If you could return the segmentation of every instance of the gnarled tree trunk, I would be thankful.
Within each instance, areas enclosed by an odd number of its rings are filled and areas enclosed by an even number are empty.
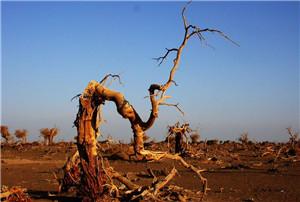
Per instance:
[[[100,123],[98,117],[100,112],[99,107],[99,100],[94,96],[92,92],[94,92],[96,83],[90,82],[84,91],[80,98],[80,102],[79,111],[77,117],[75,121],[75,125],[77,128],[77,146],[79,153],[82,171],[80,186],[80,190],[81,194],[85,197],[85,201],[97,202],[103,200],[103,194],[105,181],[105,177],[100,157],[97,154],[96,138],[97,138],[99,123]]]

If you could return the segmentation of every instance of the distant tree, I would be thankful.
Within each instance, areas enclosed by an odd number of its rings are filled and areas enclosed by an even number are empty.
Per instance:
[[[9,131],[8,126],[6,126],[2,125],[1,128],[1,132],[0,130],[2,138],[4,138],[6,142],[7,143],[11,143],[9,142],[13,141],[13,138]]]
[[[53,140],[56,135],[57,135],[59,131],[58,128],[54,127],[55,128],[44,128],[40,129],[41,136],[44,138],[44,143],[45,145],[49,145],[53,144]]]
[[[248,132],[243,132],[240,136],[238,140],[243,144],[247,144],[249,141],[249,139]]]
[[[27,139],[28,131],[24,129],[20,130],[22,129],[18,129],[15,131],[15,135],[19,140],[20,138],[22,143],[26,143],[27,141]]]
[[[293,130],[291,127],[287,127],[289,128],[286,128],[290,137],[289,138],[289,143],[290,143],[292,148],[294,149],[295,148],[295,144],[299,141],[299,133],[294,131]]]

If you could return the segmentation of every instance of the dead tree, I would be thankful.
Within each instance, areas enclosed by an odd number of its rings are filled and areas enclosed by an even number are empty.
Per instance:
[[[0,130],[2,138],[6,140],[4,141],[7,143],[9,143],[13,141],[13,138],[9,131],[8,126],[6,126],[2,125],[1,128],[1,132]]]
[[[28,131],[24,129],[23,130],[19,129],[18,128],[15,132],[15,135],[19,140],[20,138],[22,143],[26,143],[27,141],[27,139]]]
[[[79,99],[79,110],[74,124],[77,128],[77,143],[78,153],[80,157],[81,168],[83,173],[80,180],[80,187],[79,189],[81,193],[87,201],[92,201],[99,202],[103,197],[104,189],[104,185],[106,182],[106,178],[102,167],[101,160],[97,153],[97,138],[100,133],[99,128],[101,121],[101,104],[103,104],[103,101],[101,97],[95,95],[95,86],[98,82],[90,82],[82,94]]]
[[[290,137],[289,138],[289,142],[291,146],[291,148],[295,149],[295,146],[299,139],[299,133],[294,131],[293,130],[291,127],[287,127],[289,128],[286,128]]]
[[[100,201],[104,194],[104,186],[106,181],[110,181],[110,178],[116,178],[133,191],[137,191],[138,186],[120,176],[110,169],[106,170],[101,160],[101,156],[97,155],[96,139],[100,132],[101,118],[101,108],[106,101],[112,101],[116,106],[117,111],[124,119],[128,119],[130,123],[134,139],[134,151],[137,159],[155,160],[156,161],[166,158],[177,160],[184,166],[197,174],[203,184],[203,190],[205,194],[207,186],[207,180],[201,174],[201,170],[187,163],[182,157],[164,152],[155,152],[144,149],[144,137],[147,130],[152,127],[159,114],[159,105],[174,106],[183,113],[180,109],[177,104],[166,103],[166,100],[171,97],[165,94],[172,84],[175,84],[174,77],[180,63],[182,52],[187,43],[192,37],[197,36],[201,41],[205,40],[203,34],[207,32],[211,32],[219,34],[226,39],[231,41],[224,33],[218,30],[209,28],[201,29],[196,26],[188,24],[185,15],[186,7],[184,7],[181,13],[184,27],[184,34],[183,39],[178,48],[166,49],[166,53],[161,57],[155,58],[160,64],[172,53],[176,53],[175,54],[169,76],[165,83],[159,84],[155,83],[150,85],[148,91],[152,109],[147,120],[143,121],[139,114],[122,93],[113,90],[104,85],[109,78],[119,78],[119,76],[110,74],[106,75],[100,82],[94,80],[90,81],[82,94],[78,95],[79,99],[79,109],[74,124],[77,128],[77,144],[78,152],[67,162],[65,172],[68,173],[73,164],[72,160],[76,159],[75,156],[79,157],[82,171],[80,175],[81,180],[71,180],[79,186],[81,191],[85,197],[92,201]],[[156,191],[149,193],[155,198],[155,194],[166,183],[162,183]],[[169,180],[176,174],[172,174]]]
[[[168,148],[169,146],[169,138],[174,135],[175,135],[175,153],[182,154],[183,154],[185,150],[186,150],[188,145],[188,141],[187,134],[193,131],[192,130],[191,128],[190,128],[188,123],[185,123],[180,126],[180,125],[179,121],[172,126],[168,126],[168,137],[167,135],[168,143]],[[187,138],[186,139],[185,144],[186,145],[184,149],[184,142],[183,137]]]
[[[185,15],[186,6],[182,11],[182,18],[184,26],[184,36],[182,41],[178,48],[167,49],[166,53],[162,56],[154,59],[161,63],[172,53],[177,54],[173,60],[173,65],[170,71],[169,77],[165,83],[161,84],[151,84],[148,89],[150,102],[152,107],[149,117],[146,121],[143,121],[135,109],[125,97],[122,93],[113,90],[106,87],[105,84],[106,80],[110,77],[118,77],[118,75],[107,75],[99,82],[95,81],[91,81],[88,86],[89,96],[95,97],[95,100],[98,100],[97,106],[103,105],[107,101],[111,101],[115,103],[118,113],[124,118],[129,120],[133,132],[134,140],[134,148],[136,155],[140,155],[145,156],[147,152],[145,152],[143,138],[147,130],[152,127],[159,113],[159,106],[161,105],[174,106],[182,112],[179,108],[178,104],[174,104],[166,103],[166,100],[172,96],[165,95],[167,91],[172,84],[176,84],[174,77],[180,63],[182,52],[187,43],[192,37],[197,36],[201,41],[205,40],[203,33],[210,32],[219,34],[226,39],[234,43],[233,41],[222,32],[216,29],[212,29],[208,28],[202,29],[196,26],[188,24]],[[82,94],[81,97],[85,95]]]
[[[289,154],[287,155],[296,156],[296,146],[299,140],[299,133],[294,131],[293,130],[291,127],[288,127],[287,130],[290,137],[289,138],[289,143],[290,147],[287,152]]]
[[[55,128],[44,128],[40,129],[41,136],[44,138],[44,144],[47,145],[51,145],[53,144],[53,140],[56,135],[57,135],[59,131],[58,128],[54,127]]]

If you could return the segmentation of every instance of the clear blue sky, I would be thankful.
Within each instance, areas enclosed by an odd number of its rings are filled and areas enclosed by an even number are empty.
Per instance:
[[[185,2],[166,3],[160,2],[110,2],[2,2],[2,75],[1,122],[10,127],[11,132],[18,128],[28,129],[30,133],[30,140],[38,139],[40,128],[57,126],[61,131],[58,139],[71,140],[77,134],[72,126],[77,110],[77,101],[69,101],[73,96],[81,92],[90,80],[99,80],[107,73],[120,73],[123,85],[115,83],[109,87],[124,93],[126,98],[133,104],[142,117],[147,118],[150,110],[149,100],[144,98],[151,83],[158,83],[166,80],[170,69],[172,58],[159,67],[152,58],[162,55],[165,48],[177,47],[183,38],[183,27],[180,14]],[[285,128],[290,126],[299,132],[299,2],[193,2],[187,11],[187,18],[190,23],[203,27],[218,28],[240,44],[239,48],[215,34],[206,34],[207,42],[216,49],[213,49],[195,39],[190,40],[183,54],[181,65],[175,77],[178,87],[172,86],[167,93],[173,97],[168,102],[175,103],[179,102],[181,107],[186,112],[184,117],[174,108],[161,106],[159,118],[154,127],[147,132],[150,137],[160,140],[165,137],[167,125],[180,121],[189,121],[193,128],[200,128],[202,138],[237,139],[243,131],[248,131],[251,139],[278,141],[286,141],[288,137]],[[121,118],[112,103],[106,103],[104,114],[107,121],[102,128],[104,136],[111,135],[116,139],[128,141],[132,136],[129,122]]]

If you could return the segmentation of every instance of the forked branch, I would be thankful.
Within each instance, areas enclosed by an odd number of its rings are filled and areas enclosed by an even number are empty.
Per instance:
[[[157,58],[152,58],[155,60],[160,63],[158,64],[161,65],[165,59],[166,59],[169,54],[169,53],[174,52],[178,52],[178,50],[179,49],[175,48],[170,49],[166,48],[167,52],[164,54],[165,55]]]

